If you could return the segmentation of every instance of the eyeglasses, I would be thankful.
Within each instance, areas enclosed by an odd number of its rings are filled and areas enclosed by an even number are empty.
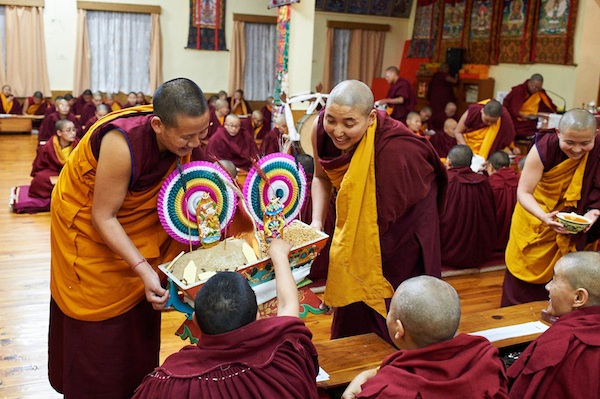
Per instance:
[[[237,129],[241,127],[241,125],[237,125],[227,124],[225,126],[235,129]]]

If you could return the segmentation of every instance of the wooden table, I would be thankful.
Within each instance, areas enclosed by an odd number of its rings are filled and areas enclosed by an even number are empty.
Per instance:
[[[346,385],[359,373],[366,370],[378,367],[385,357],[395,352],[397,350],[374,333],[366,334],[316,343],[315,344],[319,358],[319,365],[331,376],[328,381],[319,382],[317,385],[322,388],[334,388]]]
[[[541,311],[547,307],[547,301],[539,301],[535,302],[484,311],[476,313],[466,314],[462,316],[458,331],[465,333],[471,333],[494,328],[503,327],[529,322],[542,321],[541,316]],[[540,335],[539,333],[497,341],[491,344],[498,348],[503,348],[532,341]]]
[[[20,115],[4,114],[0,114],[0,133],[31,133],[32,129],[32,122],[34,119],[37,120],[43,119],[43,116],[39,115]]]
[[[362,371],[378,367],[385,357],[395,352],[395,348],[374,333],[314,343],[320,360],[319,364],[330,376],[330,380],[317,383],[319,387],[328,389],[346,385],[358,374]],[[466,314],[462,316],[458,331],[464,333],[471,333],[484,330],[530,322],[541,321],[541,311],[547,307],[547,301],[536,302],[489,310],[470,314]],[[539,333],[494,342],[491,344],[500,349],[519,344],[530,342],[540,335]]]

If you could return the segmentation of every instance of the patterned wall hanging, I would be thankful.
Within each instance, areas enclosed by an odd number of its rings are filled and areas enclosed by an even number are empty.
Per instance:
[[[517,0],[504,0],[500,32],[498,42],[498,49],[496,58],[496,62],[509,63],[531,63],[531,54],[534,24],[535,20],[535,1]]]
[[[318,11],[322,11],[342,13],[362,15],[383,16],[402,18],[409,18],[412,5],[412,0],[316,0],[314,8]]]
[[[412,38],[408,57],[417,58],[432,58],[440,24],[441,8],[438,1],[434,0],[417,0],[417,6]]]
[[[573,65],[573,42],[576,24],[576,20],[578,5],[578,0],[542,0],[540,5],[537,28],[534,34],[534,49],[532,59],[533,62],[552,64],[560,64]]]
[[[502,10],[502,2],[489,0],[474,0],[471,5],[470,12],[470,21],[468,22],[469,32],[469,39],[466,45],[466,52],[464,58],[464,63],[481,64],[490,64],[495,63],[497,46],[497,37],[500,17],[498,17]]]
[[[445,62],[446,58],[446,48],[463,48],[467,29],[465,29],[465,21],[468,21],[466,9],[467,4],[466,0],[444,0],[442,3],[442,14],[440,31],[441,31],[440,39],[437,43],[433,58],[434,61],[441,62]]]
[[[216,51],[223,50],[227,50],[226,46],[225,29],[225,0],[190,0],[190,12],[188,41],[187,48],[202,50],[212,50]]]

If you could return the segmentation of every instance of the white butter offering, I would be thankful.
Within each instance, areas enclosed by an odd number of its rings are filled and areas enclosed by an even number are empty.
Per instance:
[[[189,284],[191,284],[195,282],[195,278],[197,274],[197,267],[192,259],[190,261],[186,266],[184,269],[183,274],[183,280]]]
[[[208,271],[204,272],[198,273],[198,281],[206,281],[210,278],[216,274],[216,272],[214,271]]]
[[[247,265],[255,262],[259,259],[251,246],[245,242],[243,242],[242,247],[242,251],[247,261]]]

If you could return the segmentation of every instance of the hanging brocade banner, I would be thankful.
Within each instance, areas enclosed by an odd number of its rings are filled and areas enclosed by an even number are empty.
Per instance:
[[[225,36],[225,0],[190,0],[190,12],[188,41],[187,48],[202,50],[222,51],[227,50]]]
[[[283,93],[288,94],[288,70],[289,48],[289,34],[290,22],[291,6],[289,5],[279,6],[277,24],[277,59],[275,72],[276,74],[276,84],[274,96],[274,100],[275,104],[281,104],[281,94]]]

